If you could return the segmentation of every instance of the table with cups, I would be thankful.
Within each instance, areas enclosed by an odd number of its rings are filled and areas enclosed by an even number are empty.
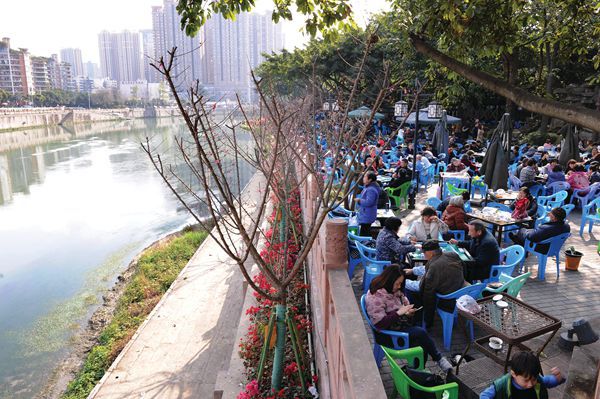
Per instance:
[[[496,362],[504,367],[504,372],[506,372],[513,347],[517,347],[522,350],[532,350],[522,343],[551,332],[548,337],[535,352],[538,357],[562,325],[561,321],[507,294],[500,294],[476,300],[480,311],[472,313],[457,306],[458,315],[464,321],[471,321],[483,331],[485,335],[470,342],[469,334],[464,327],[464,323],[459,323],[463,328],[467,338],[467,344],[456,367],[456,374],[458,374],[461,361],[465,357],[472,346]]]
[[[507,226],[518,225],[525,225],[533,221],[530,217],[523,219],[516,219],[512,218],[511,213],[494,208],[487,207],[482,210],[474,210],[471,212],[466,214],[469,219],[477,219],[485,223],[492,225],[492,233],[496,238],[500,247],[502,246],[502,242],[504,230]]]

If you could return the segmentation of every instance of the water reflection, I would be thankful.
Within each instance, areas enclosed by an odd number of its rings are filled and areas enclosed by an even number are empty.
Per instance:
[[[0,398],[32,398],[48,373],[68,348],[69,338],[92,310],[89,304],[98,303],[101,293],[112,284],[117,275],[137,252],[159,237],[191,222],[189,215],[168,190],[141,149],[140,144],[147,135],[163,155],[166,162],[180,164],[176,159],[177,151],[173,144],[173,136],[185,128],[169,119],[159,119],[151,128],[143,121],[105,123],[94,126],[77,126],[74,131],[66,133],[55,128],[8,133],[13,139],[0,136],[0,145],[7,149],[0,152],[0,395]],[[243,165],[240,178],[243,187],[254,171]],[[249,136],[242,139],[249,146]],[[185,181],[189,181],[189,174],[183,174]],[[21,146],[15,139],[22,137]]]

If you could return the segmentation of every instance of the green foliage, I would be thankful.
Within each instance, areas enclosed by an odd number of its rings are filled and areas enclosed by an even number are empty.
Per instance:
[[[519,143],[527,143],[530,145],[539,146],[544,144],[549,137],[553,144],[559,144],[562,138],[563,138],[561,134],[553,133],[545,133],[538,131],[533,131],[519,138]]]
[[[136,330],[170,286],[181,270],[185,266],[200,244],[208,236],[206,232],[189,231],[160,247],[146,251],[140,258],[134,275],[128,284],[119,300],[112,320],[104,329],[99,336],[98,343],[91,351],[87,357],[83,366],[75,378],[69,385],[63,399],[85,399]]]

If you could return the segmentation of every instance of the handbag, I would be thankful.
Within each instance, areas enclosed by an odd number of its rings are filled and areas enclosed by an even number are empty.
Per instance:
[[[401,368],[407,376],[414,382],[424,387],[433,387],[445,384],[445,380],[437,374],[433,374],[427,371],[417,370],[409,367],[405,365]],[[427,393],[416,389],[412,387],[409,387],[410,396],[411,398],[428,399],[436,399],[436,395],[433,393]]]

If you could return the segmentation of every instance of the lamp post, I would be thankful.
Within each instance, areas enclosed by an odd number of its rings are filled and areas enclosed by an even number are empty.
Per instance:
[[[416,194],[419,186],[419,179],[416,170],[416,165],[417,147],[419,136],[419,120],[420,112],[419,97],[420,95],[427,98],[432,96],[432,94],[420,94],[422,85],[418,79],[415,79],[415,97],[414,101],[415,115],[415,129],[413,141],[413,154],[412,176],[416,183],[415,189],[411,190],[409,194],[408,209],[415,209]],[[430,119],[434,119],[441,118],[442,114],[442,105],[434,101],[428,105],[427,116]],[[400,99],[395,105],[395,115],[396,119],[406,117],[408,114],[408,103]]]

